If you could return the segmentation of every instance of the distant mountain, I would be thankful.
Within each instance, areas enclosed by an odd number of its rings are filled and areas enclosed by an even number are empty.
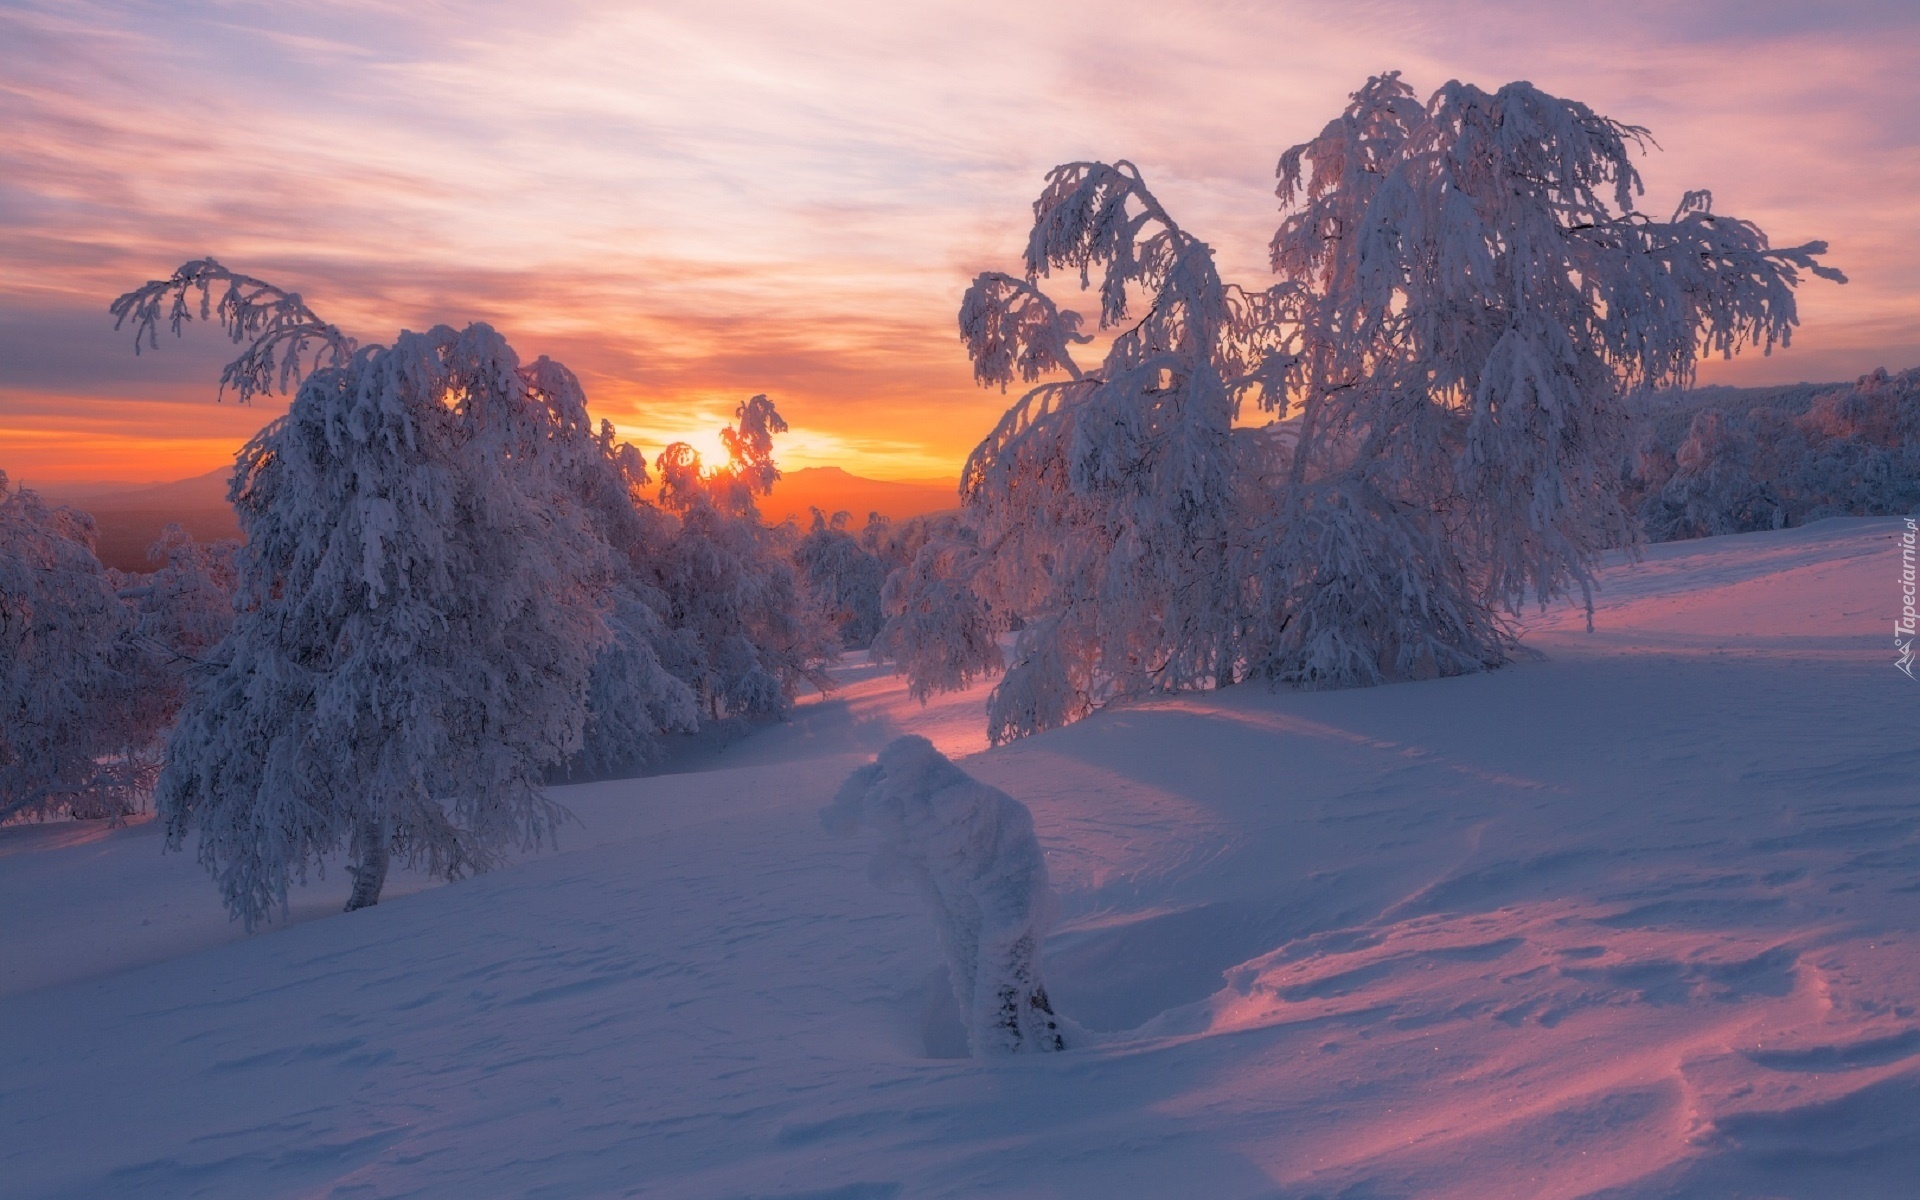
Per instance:
[[[894,521],[959,507],[957,481],[877,481],[853,475],[837,467],[811,467],[784,472],[769,496],[761,502],[761,510],[770,524],[792,517],[804,528],[810,521],[810,508],[815,507],[830,515],[838,511],[850,512],[854,528],[865,524],[869,512],[878,512]]]
[[[47,486],[34,488],[50,499],[92,511],[95,506],[118,509],[148,509],[225,507],[227,487],[233,468],[225,466],[199,476],[165,483],[126,484],[105,482]]]
[[[41,489],[49,498],[84,509],[94,516],[99,532],[97,551],[102,563],[125,570],[148,570],[146,552],[167,523],[179,523],[199,541],[240,537],[239,527],[225,498],[231,467],[224,467],[203,475],[167,483],[133,485],[93,484]],[[843,510],[852,514],[854,528],[865,524],[868,514],[876,511],[896,521],[958,507],[957,483],[936,481],[877,481],[853,475],[837,467],[814,467],[787,471],[761,506],[766,519],[773,524],[791,517],[804,528],[810,521],[810,508],[817,507],[829,514]]]
[[[152,569],[145,554],[166,524],[179,523],[197,540],[206,541],[241,537],[237,521],[225,498],[232,467],[224,467],[203,475],[168,483],[131,486],[105,484],[44,488],[47,498],[85,510],[94,517],[99,534],[95,552],[103,563],[123,570],[142,571]]]

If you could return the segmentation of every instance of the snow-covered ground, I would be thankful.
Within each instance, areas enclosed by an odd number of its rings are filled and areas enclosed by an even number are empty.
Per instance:
[[[1893,668],[1899,520],[1851,520],[1652,548],[1643,564],[1610,570],[1593,634],[1569,611],[1531,618],[1527,642],[1545,656],[1487,676],[1319,695],[1246,687],[1128,707],[996,751],[984,749],[981,690],[920,709],[892,678],[855,667],[841,693],[722,751],[687,753],[671,775],[560,789],[581,820],[555,853],[447,888],[401,879],[377,909],[336,915],[343,879],[302,898],[292,926],[240,937],[189,855],[160,856],[153,826],[0,830],[0,1193],[10,1197],[774,1197],[849,1200],[928,1196],[1412,1197],[1913,1196],[1920,1164],[1920,687]],[[971,772],[1031,806],[1061,905],[1044,966],[1058,1010],[1082,1029],[1068,1054],[969,1060],[918,897],[868,881],[869,843],[829,836],[817,816],[847,774],[900,732],[922,732]]]

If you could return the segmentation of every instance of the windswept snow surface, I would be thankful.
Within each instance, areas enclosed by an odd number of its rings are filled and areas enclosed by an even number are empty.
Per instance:
[[[1854,520],[1654,547],[1643,564],[1609,570],[1593,634],[1568,610],[1531,618],[1528,642],[1546,657],[1486,675],[1331,694],[1237,688],[1128,707],[994,751],[982,748],[981,691],[918,708],[891,678],[854,669],[845,691],[718,753],[688,753],[672,775],[560,789],[582,819],[559,854],[244,939],[230,933],[189,856],[159,857],[150,831],[0,831],[0,1192],[11,1197],[774,1197],[849,1200],[929,1196],[1417,1197],[1912,1196],[1920,1167],[1920,686],[1894,669],[1890,623],[1899,603],[1899,520]],[[1062,910],[1044,964],[1056,1008],[1075,1025],[1067,1054],[967,1060],[930,923],[912,891],[869,882],[870,836],[831,838],[817,816],[850,771],[900,732],[916,732],[1031,808]]]

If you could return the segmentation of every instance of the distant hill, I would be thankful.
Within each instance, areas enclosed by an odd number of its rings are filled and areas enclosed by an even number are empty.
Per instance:
[[[240,537],[238,524],[225,498],[231,468],[224,467],[204,475],[168,483],[133,485],[95,484],[40,489],[51,499],[84,509],[94,516],[99,532],[97,551],[102,563],[129,571],[150,569],[145,553],[167,523],[179,523],[199,541]],[[879,481],[859,477],[834,466],[788,470],[761,506],[767,520],[775,524],[791,516],[804,528],[810,521],[810,507],[852,513],[854,527],[863,526],[869,513],[877,511],[896,521],[958,507],[957,483],[929,481]]]
[[[93,512],[96,507],[122,509],[154,509],[226,507],[226,491],[233,467],[225,466],[199,476],[170,482],[143,484],[95,483],[35,488],[51,499]]]
[[[894,521],[959,507],[957,481],[878,481],[855,476],[837,467],[812,467],[783,472],[772,493],[760,505],[768,522],[777,523],[790,516],[804,527],[810,522],[810,508],[817,507],[829,515],[841,510],[851,513],[855,528],[865,524],[869,512],[878,512]]]
[[[196,540],[207,541],[240,537],[239,525],[225,497],[232,468],[224,467],[203,475],[168,483],[132,486],[105,484],[43,489],[48,498],[86,510],[94,517],[98,531],[97,555],[104,564],[128,571],[151,570],[145,553],[167,523],[180,523]]]

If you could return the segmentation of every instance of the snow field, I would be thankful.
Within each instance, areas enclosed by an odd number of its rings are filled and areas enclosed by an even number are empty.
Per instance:
[[[13,915],[0,959],[0,1192],[23,1197],[598,1196],[875,1198],[933,1196],[1484,1197],[1909,1196],[1920,1169],[1920,692],[1892,667],[1887,615],[1897,603],[1898,521],[1874,519],[1652,547],[1645,563],[1608,569],[1593,634],[1571,609],[1528,618],[1528,643],[1545,656],[1485,675],[1346,692],[1296,693],[1244,687],[1135,705],[987,752],[979,690],[920,708],[894,679],[854,666],[844,690],[723,751],[690,751],[666,775],[556,790],[581,818],[553,856],[237,941],[190,857],[159,858],[151,827],[9,831],[0,840],[0,891]],[[899,733],[913,731],[1031,809],[1061,913],[1043,962],[1068,1054],[968,1060],[930,922],[911,888],[869,882],[870,836],[832,838],[817,817],[848,774]]]

